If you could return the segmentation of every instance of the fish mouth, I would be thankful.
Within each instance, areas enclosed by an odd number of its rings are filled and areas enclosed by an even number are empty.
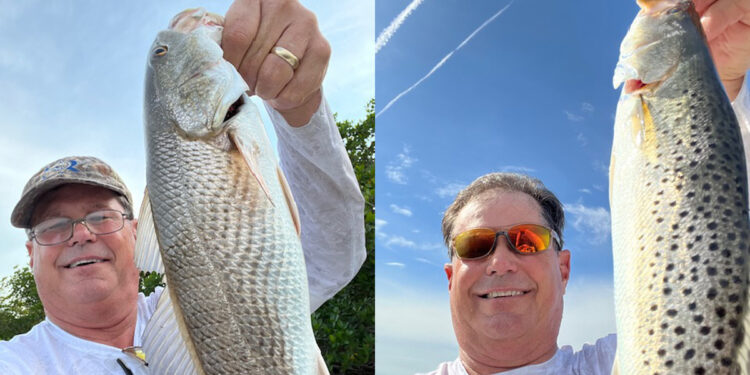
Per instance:
[[[244,95],[245,94],[243,94],[228,107],[225,115],[223,119],[223,123],[225,123],[229,121],[234,117],[240,112],[240,108],[245,104]]]

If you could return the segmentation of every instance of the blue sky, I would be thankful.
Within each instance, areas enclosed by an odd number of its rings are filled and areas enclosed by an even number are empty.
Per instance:
[[[612,76],[619,52],[619,44],[638,9],[635,2],[584,1],[576,2],[520,0],[442,1],[377,0],[375,26],[378,35],[411,4],[411,11],[386,43],[376,45],[377,157],[376,326],[377,374],[410,373],[433,370],[439,362],[456,359],[457,349],[450,320],[444,263],[448,261],[440,227],[442,215],[459,190],[479,176],[494,171],[523,172],[539,178],[565,203],[567,222],[563,237],[572,254],[572,273],[565,300],[565,311],[558,343],[576,348],[614,331],[611,246],[609,228],[608,171],[614,114],[620,92],[612,87]],[[506,6],[506,10],[467,40],[477,28]],[[387,106],[393,99],[432,72],[417,86]]]
[[[14,266],[28,264],[24,232],[9,225],[10,213],[29,177],[45,164],[66,155],[95,155],[110,163],[128,184],[138,207],[145,187],[145,161],[142,101],[146,56],[156,34],[167,26],[173,16],[188,7],[200,5],[212,12],[224,14],[232,1],[205,0],[195,3],[168,1],[99,2],[66,0],[53,2],[41,1],[0,1],[3,11],[0,16],[0,128],[3,134],[0,138],[0,221],[0,277],[11,275]],[[374,0],[358,1],[356,6],[342,7],[335,0],[315,0],[302,3],[317,14],[319,26],[333,48],[324,87],[331,109],[342,119],[358,120],[364,118],[366,105],[374,95]]]

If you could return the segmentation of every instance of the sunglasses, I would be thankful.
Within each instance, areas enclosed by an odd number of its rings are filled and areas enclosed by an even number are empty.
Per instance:
[[[497,239],[501,234],[506,238],[509,248],[515,252],[523,255],[539,253],[548,249],[550,245],[550,238],[554,239],[559,247],[561,247],[559,235],[555,231],[540,225],[530,224],[522,224],[513,226],[505,231],[496,231],[492,229],[484,228],[477,228],[468,230],[457,235],[453,240],[453,248],[457,256],[462,259],[480,259],[492,253],[497,245]]]

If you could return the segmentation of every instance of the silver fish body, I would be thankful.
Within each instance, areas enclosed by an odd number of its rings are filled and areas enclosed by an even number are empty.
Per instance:
[[[697,16],[691,1],[641,1],[642,7],[623,42],[614,80],[615,86],[625,83],[617,110],[610,173],[610,187],[617,335],[617,373],[624,374],[724,374],[747,373],[748,347],[748,239],[750,235],[745,157],[738,124],[707,49]]]
[[[153,45],[147,69],[145,104],[147,159],[147,188],[170,296],[173,301],[182,336],[186,337],[199,374],[314,374],[318,354],[311,326],[305,263],[284,180],[255,106],[245,95],[246,85],[233,66],[222,59],[222,51],[210,32],[199,27],[190,32],[167,30],[159,33]],[[166,360],[147,354],[150,362]],[[225,121],[228,111],[232,117]]]

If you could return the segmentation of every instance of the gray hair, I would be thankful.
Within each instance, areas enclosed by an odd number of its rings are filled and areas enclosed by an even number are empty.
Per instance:
[[[444,241],[448,249],[449,258],[453,258],[452,240],[455,221],[460,212],[470,201],[486,191],[495,190],[500,190],[504,192],[518,192],[526,194],[533,198],[541,208],[541,215],[548,226],[560,235],[560,248],[563,244],[562,233],[564,226],[564,214],[562,204],[554,194],[538,179],[525,175],[513,173],[489,173],[478,178],[460,192],[454,201],[445,212],[442,222],[442,229]]]

